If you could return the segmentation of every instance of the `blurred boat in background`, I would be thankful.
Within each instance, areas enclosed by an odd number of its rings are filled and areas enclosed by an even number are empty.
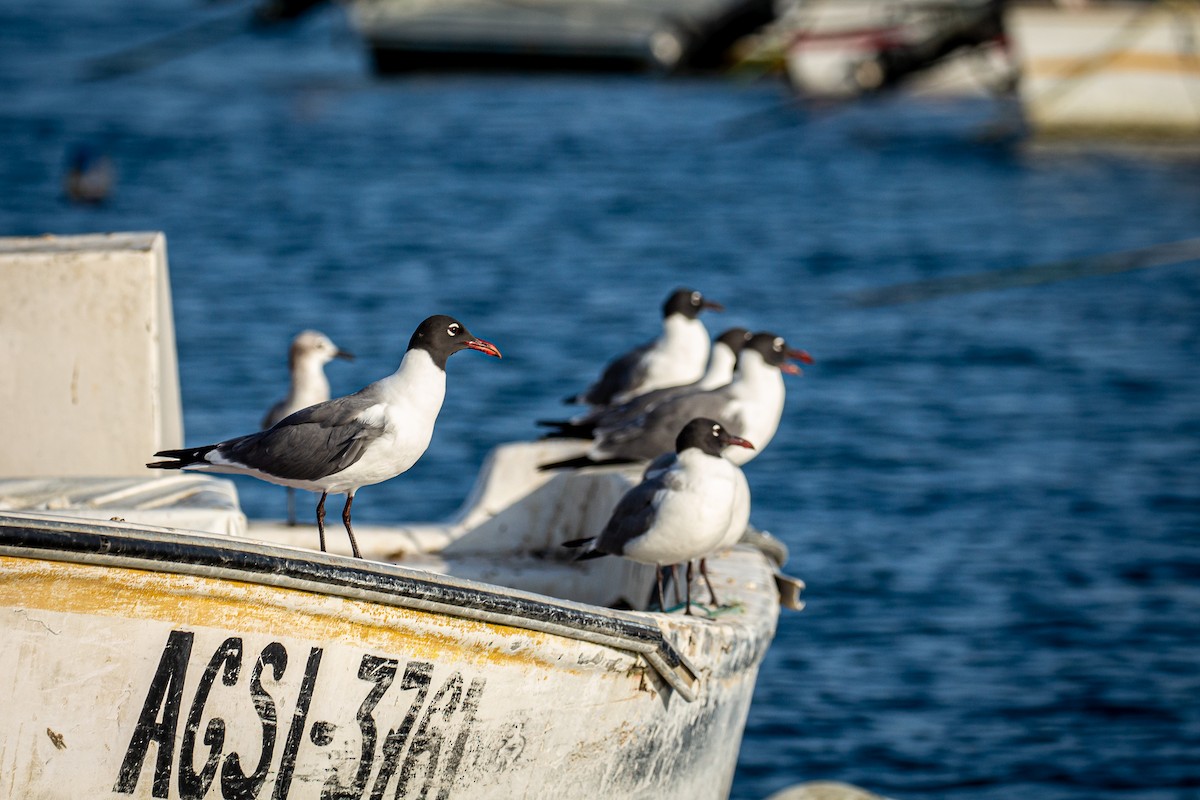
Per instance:
[[[540,0],[353,0],[349,6],[351,23],[368,44],[376,71],[383,73],[438,69],[443,70],[486,69],[624,71],[683,71],[713,69],[722,65],[728,48],[737,39],[761,27],[774,17],[770,0]]]
[[[985,95],[1011,91],[1016,73],[1002,35],[1000,5],[996,0],[795,0],[780,7],[777,21],[761,35],[762,47],[782,62],[791,85],[804,97],[816,99],[850,99],[899,86],[932,93],[962,95]]]
[[[1096,2],[1058,4],[1015,3],[1006,8],[1004,26],[1021,63],[1020,97],[1027,121],[1036,132],[1055,135],[1088,134],[1193,136],[1200,132],[1200,4],[1193,2]]]

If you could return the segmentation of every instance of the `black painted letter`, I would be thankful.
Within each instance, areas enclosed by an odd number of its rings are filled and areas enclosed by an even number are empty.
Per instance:
[[[273,800],[287,800],[293,775],[299,746],[302,739],[324,649],[317,647],[312,647],[308,658],[293,717],[285,744],[272,795]]]
[[[178,783],[180,797],[184,800],[201,800],[208,791],[215,777],[225,737],[225,724],[222,718],[213,718],[207,725],[203,741],[210,749],[204,766],[198,774],[194,766],[194,752],[196,737],[207,701],[218,671],[224,666],[222,673],[222,682],[227,686],[234,686],[238,679],[242,662],[243,644],[239,637],[229,637],[214,653],[202,675],[186,721],[181,744]]]
[[[371,800],[382,800],[390,782],[397,769],[400,755],[416,720],[417,715],[425,700],[431,680],[433,665],[427,662],[412,661],[407,663],[401,686],[401,690],[417,689],[417,694],[399,727],[390,731],[385,740],[383,747],[383,760],[371,794]]]
[[[367,654],[363,656],[358,672],[358,678],[375,684],[361,704],[356,716],[360,727],[362,739],[360,760],[354,781],[348,788],[338,785],[336,772],[326,781],[321,800],[357,800],[362,796],[372,768],[377,738],[377,728],[372,712],[394,680],[399,660],[383,658]]]
[[[265,781],[274,750],[277,725],[277,712],[274,700],[262,685],[262,675],[267,664],[272,667],[272,679],[278,683],[286,668],[288,658],[286,650],[280,642],[272,642],[264,648],[252,671],[250,687],[254,705],[262,725],[262,744],[259,762],[252,774],[246,775],[241,768],[240,757],[236,752],[226,757],[221,769],[221,785],[223,797],[227,800],[254,800],[258,795]]]
[[[194,637],[192,632],[171,631],[149,690],[113,789],[114,792],[132,794],[135,790],[151,741],[158,746],[152,789],[152,797],[168,798],[175,738],[182,698],[183,687]]]

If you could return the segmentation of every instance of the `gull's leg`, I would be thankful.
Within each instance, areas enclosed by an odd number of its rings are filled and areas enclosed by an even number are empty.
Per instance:
[[[719,604],[715,595],[711,581],[707,572],[706,559],[702,558],[700,561],[700,571],[710,593],[710,599],[714,608],[719,607]]]
[[[343,510],[342,519],[349,537],[352,549],[353,557],[362,559],[362,557],[356,542],[351,523],[351,507],[354,496],[354,492],[352,491],[347,494],[347,499]]]
[[[692,615],[691,606],[690,594],[693,577],[693,561],[689,560],[687,563],[686,572],[686,606],[685,615]]]
[[[291,487],[287,487],[287,525],[293,527],[297,524],[295,509],[295,490]]]
[[[325,515],[325,503],[328,492],[322,492],[320,500],[317,506],[316,512],[319,535],[320,547],[321,552],[326,552],[325,531],[324,525]]]

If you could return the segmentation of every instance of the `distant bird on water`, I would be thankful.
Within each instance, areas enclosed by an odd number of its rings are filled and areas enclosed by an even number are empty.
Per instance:
[[[101,204],[109,198],[116,180],[116,174],[112,162],[107,155],[86,144],[77,144],[68,153],[66,173],[63,182],[64,194],[70,201],[81,204]]]
[[[290,379],[289,394],[270,408],[260,425],[263,430],[268,429],[295,412],[330,399],[330,387],[324,371],[325,365],[335,358],[354,360],[353,354],[338,347],[323,333],[313,330],[305,330],[295,336],[289,349],[288,364]],[[288,525],[296,525],[294,495],[295,489],[288,486]]]
[[[564,402],[603,406],[621,403],[646,392],[661,388],[686,384],[698,380],[704,372],[710,349],[709,334],[698,316],[703,309],[723,311],[723,305],[705,299],[700,292],[688,289],[678,289],[669,296],[663,306],[663,329],[658,338],[633,349],[610,362],[599,379],[583,392],[565,398]]]
[[[219,473],[246,474],[279,485],[322,492],[316,510],[321,551],[325,551],[325,503],[328,493],[347,495],[342,517],[355,557],[361,557],[351,525],[351,507],[357,489],[393,478],[411,468],[426,450],[445,396],[447,359],[459,350],[472,349],[499,358],[501,354],[493,344],[473,336],[462,323],[447,315],[433,315],[422,322],[413,334],[397,371],[351,395],[323,402],[291,414],[267,430],[196,448],[160,451],[154,455],[173,460],[148,463],[147,467],[162,469],[196,469]]]
[[[620,499],[603,531],[598,536],[564,542],[565,547],[584,548],[576,560],[585,560],[608,555],[622,556],[638,562],[656,565],[659,603],[663,607],[662,568],[702,558],[715,550],[725,537],[730,525],[739,490],[741,469],[721,455],[727,446],[753,449],[751,442],[731,434],[719,423],[710,418],[697,418],[686,424],[675,439],[675,458],[670,465],[647,476]],[[691,613],[689,580],[686,594],[687,614]]]

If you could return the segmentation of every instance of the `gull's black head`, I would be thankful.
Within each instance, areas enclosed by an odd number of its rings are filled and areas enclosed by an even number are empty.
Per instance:
[[[498,358],[501,357],[499,350],[491,343],[473,336],[462,323],[447,315],[434,315],[423,321],[412,335],[408,349],[424,349],[430,356],[436,365],[444,370],[449,356],[463,349],[473,349]]]
[[[676,440],[676,452],[681,453],[686,449],[694,447],[709,455],[719,456],[725,447],[738,446],[754,449],[753,444],[739,437],[732,435],[718,422],[709,418],[697,417],[683,427]]]
[[[663,315],[664,319],[674,314],[680,314],[689,319],[695,319],[703,309],[710,309],[716,311],[723,311],[724,307],[720,304],[712,301],[705,300],[700,292],[685,288],[681,288],[670,294],[663,307]]]
[[[754,333],[746,345],[746,349],[754,351],[761,355],[766,364],[778,367],[782,371],[789,374],[801,374],[800,368],[788,361],[794,359],[809,364],[814,363],[811,357],[806,351],[789,349],[784,339],[772,333],[766,332]]]
[[[739,354],[749,341],[751,337],[751,333],[744,328],[736,327],[727,330],[720,335],[716,341],[726,346],[733,352],[735,356]]]

